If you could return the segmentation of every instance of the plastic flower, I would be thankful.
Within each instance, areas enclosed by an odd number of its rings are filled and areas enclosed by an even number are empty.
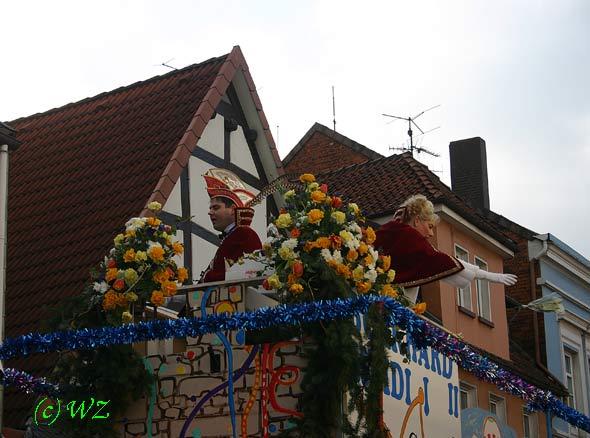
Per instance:
[[[346,220],[346,215],[344,212],[338,211],[336,211],[331,213],[331,220],[338,224],[343,224]]]
[[[365,255],[368,251],[368,247],[366,243],[362,242],[361,242],[358,247],[357,249],[360,255]]]
[[[124,234],[119,234],[114,238],[114,242],[115,246],[119,246],[123,241],[125,237]]]
[[[391,256],[387,256],[381,255],[379,257],[382,262],[382,268],[384,271],[388,271],[390,267],[391,263]]]
[[[154,282],[162,284],[163,283],[169,279],[169,274],[167,270],[157,270],[152,276],[152,280],[153,278]]]
[[[315,177],[313,174],[305,173],[300,176],[299,179],[302,183],[311,183],[315,182]]]
[[[151,242],[147,254],[154,262],[160,262],[164,260],[164,250],[161,245],[161,244],[155,242]]]
[[[289,201],[293,198],[295,197],[295,190],[288,190],[284,195],[284,197],[285,201]]]
[[[321,184],[319,188],[323,193],[327,193],[328,191],[328,185],[324,183],[325,184]]]
[[[117,268],[111,268],[107,270],[105,277],[106,281],[109,282],[116,279],[118,274],[118,272]]]
[[[289,213],[284,213],[279,215],[279,216],[275,221],[275,225],[279,228],[286,228],[292,225],[292,219]]]
[[[341,198],[336,196],[331,199],[331,204],[333,208],[340,208],[342,205],[342,200]]]
[[[176,294],[177,286],[175,282],[173,281],[167,281],[162,284],[162,291],[166,297],[172,296]]]
[[[279,256],[284,260],[290,260],[295,258],[296,256],[292,249],[288,248],[289,247],[282,246],[278,251]]]
[[[138,300],[138,295],[133,292],[126,292],[124,295],[125,299],[130,302],[134,302]]]
[[[389,284],[385,284],[380,291],[381,295],[393,298],[396,298],[398,295],[397,291],[390,285]]]
[[[127,263],[133,262],[135,260],[135,256],[136,254],[134,249],[133,248],[129,248],[125,253],[123,257],[124,261]]]
[[[174,242],[172,246],[174,253],[175,254],[177,255],[182,254],[182,253],[184,249],[183,244],[179,242]]]
[[[126,283],[130,286],[134,284],[138,279],[138,275],[136,271],[133,268],[129,268],[125,270],[124,278]]]
[[[339,233],[339,235],[345,243],[353,239],[353,237],[351,233],[345,230],[341,230]]]
[[[104,310],[111,310],[115,308],[116,304],[116,294],[113,290],[109,290],[104,296],[102,306]]]
[[[396,273],[395,270],[391,269],[387,272],[387,282],[390,283],[394,281]]]
[[[188,279],[188,270],[184,267],[179,267],[177,273],[177,278],[178,282],[183,283]]]
[[[311,193],[311,198],[313,202],[317,203],[321,203],[325,200],[326,196],[326,194],[320,190],[317,190]]]
[[[370,245],[371,245],[375,242],[376,238],[376,234],[374,230],[369,225],[366,230],[366,242]]]
[[[292,271],[293,275],[297,277],[301,277],[303,275],[304,271],[304,266],[303,264],[300,260],[296,260],[293,264],[291,268],[292,268]]]
[[[294,294],[298,294],[303,292],[303,287],[301,284],[295,283],[289,287],[289,291],[293,293]]]
[[[133,321],[133,317],[130,312],[126,311],[124,313],[123,311],[121,318],[123,323],[130,323]]]
[[[160,291],[153,291],[151,295],[150,302],[156,306],[161,306],[164,304],[165,300],[164,294]]]
[[[297,228],[292,228],[290,232],[290,236],[293,238],[297,238],[300,237],[301,233],[301,231]]]
[[[360,211],[360,210],[357,204],[355,203],[349,203],[348,206],[348,210],[352,212],[355,216],[359,216],[358,215]]]
[[[307,216],[310,224],[316,224],[320,222],[324,217],[324,212],[318,209],[313,209],[308,212]]]
[[[272,289],[277,289],[281,288],[282,284],[279,279],[278,275],[277,274],[273,274],[267,279],[269,287]]]
[[[365,271],[364,277],[372,283],[374,283],[376,280],[378,275],[376,271],[373,269],[371,269],[366,272]]]
[[[356,260],[358,257],[358,253],[356,250],[352,249],[350,249],[347,254],[346,257],[347,260],[352,262]]]
[[[422,314],[426,311],[427,305],[425,302],[421,302],[414,305],[412,308],[416,314]]]
[[[330,238],[322,236],[317,239],[316,238],[316,243],[317,247],[324,249],[326,248],[330,248],[331,244],[331,242]]]
[[[147,261],[147,253],[143,251],[138,251],[135,256],[135,260],[136,262]]]
[[[317,182],[313,182],[309,184],[308,185],[306,190],[309,192],[312,192],[319,189],[319,184]]]
[[[360,281],[355,284],[358,291],[363,294],[369,291],[371,287],[371,283],[367,281]]]
[[[162,204],[156,201],[151,201],[153,202],[148,203],[147,208],[152,211],[155,212],[157,212],[161,210],[162,208]]]
[[[106,264],[107,266],[107,268],[116,268],[116,261],[112,259],[108,259]]]
[[[118,291],[119,291],[125,288],[125,281],[122,279],[117,279],[113,284],[112,288]]]
[[[155,217],[149,217],[146,219],[146,223],[150,226],[153,227],[157,227],[161,224],[161,220]]]
[[[105,293],[108,289],[108,285],[106,282],[102,281],[103,282],[94,282],[93,286],[93,290],[99,293]]]

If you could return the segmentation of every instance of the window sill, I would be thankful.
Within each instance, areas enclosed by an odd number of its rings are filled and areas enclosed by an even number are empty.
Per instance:
[[[478,320],[482,323],[492,328],[496,327],[495,326],[493,322],[481,316],[478,316]]]
[[[459,305],[458,307],[459,311],[467,315],[472,318],[476,318],[476,314],[472,311],[469,309]]]

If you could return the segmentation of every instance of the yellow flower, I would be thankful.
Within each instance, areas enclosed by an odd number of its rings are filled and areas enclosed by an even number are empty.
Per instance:
[[[179,267],[178,270],[177,274],[177,278],[178,282],[182,283],[188,279],[188,270],[184,267]]]
[[[353,237],[353,236],[349,231],[343,230],[339,232],[339,236],[341,237],[343,241],[347,242],[351,240]]]
[[[147,260],[147,256],[146,252],[142,251],[138,251],[135,256],[135,261],[138,262],[145,261]]]
[[[288,201],[292,199],[296,195],[295,190],[288,190],[284,195],[285,202],[286,201]]]
[[[122,234],[118,234],[114,239],[114,242],[115,246],[119,246],[124,239],[126,237]]]
[[[337,274],[345,278],[349,278],[351,275],[351,273],[350,268],[346,265],[339,263],[336,266],[336,270]]]
[[[135,256],[136,254],[134,249],[132,248],[126,251],[123,257],[125,262],[130,263],[128,262],[132,262],[135,260]]]
[[[360,265],[353,270],[352,275],[354,280],[356,281],[360,281],[364,276],[364,268]]]
[[[359,254],[364,255],[368,252],[368,245],[363,242],[361,242],[357,250],[358,250]]]
[[[122,322],[125,323],[130,323],[133,321],[133,317],[130,312],[126,311],[122,313]]]
[[[289,227],[292,223],[292,219],[289,213],[284,213],[279,215],[279,216],[275,221],[275,225],[279,228],[285,228]]]
[[[382,263],[382,267],[383,271],[388,271],[390,267],[391,263],[391,256],[384,256],[382,255],[378,257],[381,259]]]
[[[158,244],[154,245],[153,245],[148,249],[147,253],[150,258],[154,261],[156,262],[160,262],[164,260],[164,249]]]
[[[366,230],[366,242],[370,245],[374,243],[376,239],[376,234],[374,230],[369,225]]]
[[[286,247],[280,247],[278,251],[279,256],[284,260],[289,260],[295,258],[295,254],[294,253],[290,248]]]
[[[315,181],[315,177],[313,174],[305,173],[300,176],[299,179],[302,183],[312,183]]]
[[[130,302],[134,302],[138,300],[138,296],[133,292],[126,292],[124,295],[126,300]]]
[[[150,226],[152,227],[156,227],[160,225],[161,223],[161,222],[158,218],[154,217],[149,217],[146,219],[146,223]]]
[[[131,230],[127,230],[125,234],[125,237],[135,237],[136,233],[137,232],[133,229],[129,229]]]
[[[391,269],[387,272],[387,282],[390,283],[394,281],[396,273],[395,270]]]
[[[420,302],[422,303],[418,303],[413,306],[413,309],[416,314],[422,314],[426,311],[427,305],[425,302]]]
[[[108,269],[105,277],[107,282],[109,282],[116,279],[118,274],[118,272],[117,268],[110,268],[112,269]]]
[[[311,192],[311,198],[313,202],[318,203],[324,202],[326,197],[326,194],[319,190],[318,190]]]
[[[324,212],[318,209],[311,209],[307,215],[308,217],[309,223],[314,224],[316,224],[320,222],[324,217]]]
[[[267,278],[267,280],[269,285],[272,289],[279,289],[282,285],[277,274],[274,274]]]
[[[295,283],[290,286],[289,291],[293,293],[294,294],[298,294],[303,292],[303,287],[301,284]]]
[[[308,184],[307,189],[308,192],[312,192],[319,189],[319,184],[317,182],[313,182],[310,184]]]
[[[116,293],[112,290],[110,290],[105,293],[103,300],[102,306],[105,311],[111,310],[114,309],[117,303],[116,298]]]
[[[161,306],[164,304],[165,300],[164,294],[160,291],[153,291],[150,299],[151,303],[155,305],[156,306]]]
[[[366,281],[362,282],[356,282],[356,287],[359,292],[364,294],[365,293],[369,291],[371,287],[371,283],[369,281]]]
[[[172,245],[173,250],[176,255],[182,254],[182,253],[184,249],[183,244],[179,242],[174,242]]]
[[[381,295],[393,298],[397,297],[398,295],[397,291],[390,285],[389,284],[385,284],[380,291]]]
[[[374,262],[374,261],[373,257],[369,254],[364,258],[364,261],[363,261],[366,266],[372,265]]]
[[[348,205],[348,209],[353,213],[358,216],[360,210],[357,204],[355,203],[349,203]]]
[[[355,261],[358,257],[358,253],[356,250],[352,249],[350,249],[347,254],[346,256],[347,260],[351,261]]]
[[[322,249],[330,248],[331,244],[331,242],[329,238],[327,237],[320,237],[316,239],[317,248],[318,247]]]
[[[161,210],[162,208],[162,204],[156,201],[151,201],[153,202],[148,203],[147,208],[152,211],[157,212]]]
[[[138,274],[137,273],[134,269],[130,268],[129,268],[127,269],[126,269],[124,274],[125,282],[130,286],[136,282],[138,278]]]
[[[338,224],[343,224],[346,220],[346,216],[344,212],[338,211],[336,211],[331,213],[331,219]]]

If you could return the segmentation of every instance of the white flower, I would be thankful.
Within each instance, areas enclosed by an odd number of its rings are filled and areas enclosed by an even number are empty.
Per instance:
[[[341,263],[343,262],[342,256],[340,250],[335,250],[333,254],[333,258],[336,262]]]
[[[329,249],[325,248],[321,250],[321,255],[326,262],[329,262],[334,259]]]
[[[357,250],[360,245],[360,240],[356,238],[352,238],[344,243],[347,248]]]
[[[350,222],[346,227],[345,225],[345,229],[357,235],[362,235],[362,231],[360,226],[355,222]]]
[[[366,272],[365,271],[364,277],[370,281],[372,283],[374,283],[376,280],[378,275],[375,269],[371,269]]]
[[[108,289],[108,285],[106,282],[102,281],[103,282],[94,282],[93,287],[94,291],[104,294]]]
[[[279,237],[279,232],[277,228],[274,224],[275,223],[270,223],[267,228],[267,236],[270,237]]]
[[[127,221],[125,225],[126,227],[126,231],[134,231],[145,226],[146,220],[145,218],[135,217]]]
[[[281,247],[287,248],[291,250],[292,250],[296,247],[298,243],[297,239],[292,238],[287,240],[282,243]]]

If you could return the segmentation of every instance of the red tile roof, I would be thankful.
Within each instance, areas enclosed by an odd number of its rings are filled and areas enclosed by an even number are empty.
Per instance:
[[[242,71],[254,100],[277,166],[281,172],[281,163],[245,60],[238,46],[229,54],[54,109],[10,122],[22,144],[10,157],[9,184],[6,320],[6,336],[14,336],[39,330],[39,323],[46,314],[43,306],[53,306],[62,298],[78,294],[89,279],[89,269],[95,266],[110,248],[113,239],[129,217],[140,215],[149,201],[156,200],[164,203],[221,98],[237,71]],[[54,362],[50,356],[35,356],[29,359],[11,361],[8,365],[42,375]],[[23,396],[5,403],[7,424],[20,427],[23,420]]]

